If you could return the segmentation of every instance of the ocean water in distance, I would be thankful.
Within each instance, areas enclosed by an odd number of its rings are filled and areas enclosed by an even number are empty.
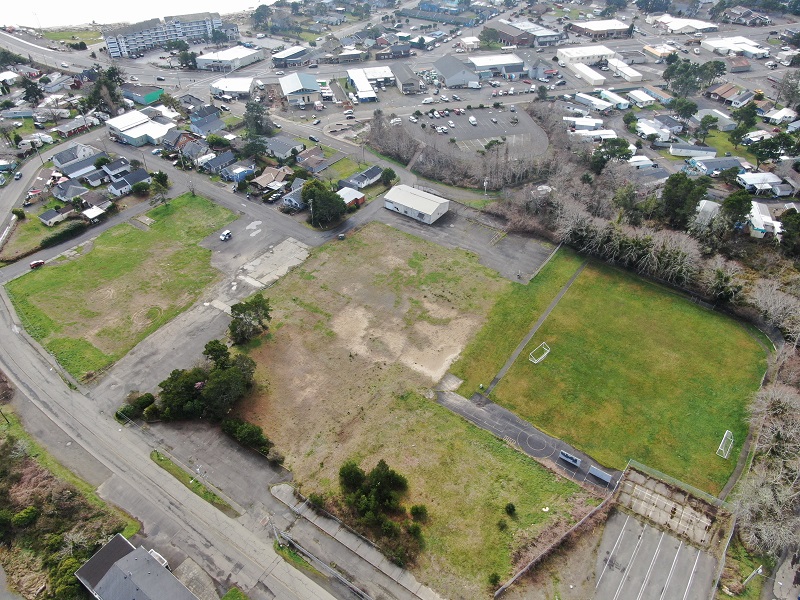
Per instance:
[[[90,23],[107,24],[128,22],[132,23],[167,16],[212,12],[223,14],[230,14],[254,8],[260,4],[259,0],[227,0],[223,2],[212,0],[171,0],[167,2],[160,0],[138,0],[134,2],[65,2],[61,0],[41,0],[33,3],[4,1],[0,19],[0,24],[38,28],[63,27]]]

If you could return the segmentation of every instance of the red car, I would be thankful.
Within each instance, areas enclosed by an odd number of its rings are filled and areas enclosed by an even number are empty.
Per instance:
[[[37,269],[45,265],[45,261],[41,260],[35,260],[29,263],[31,264],[29,265],[31,269]]]

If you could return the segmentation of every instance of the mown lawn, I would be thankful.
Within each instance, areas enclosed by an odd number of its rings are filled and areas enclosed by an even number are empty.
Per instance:
[[[64,206],[64,202],[52,198],[43,205],[35,204],[35,211],[26,211],[26,218],[18,221],[10,238],[0,253],[0,259],[11,261],[15,260],[21,255],[38,248],[42,241],[70,222],[66,221],[59,223],[52,227],[45,226],[37,217],[52,208]]]
[[[606,265],[592,263],[583,271],[492,394],[495,400],[531,423],[585,451],[603,464],[620,469],[632,458],[709,492],[718,494],[731,473],[746,433],[746,406],[752,393],[758,388],[765,366],[765,352],[743,326],[719,313],[708,311],[661,287]],[[715,455],[726,428],[733,432],[736,441],[729,461]],[[553,349],[542,363],[535,365],[528,361],[528,353],[544,341]],[[540,302],[548,302],[554,295],[552,288]]]
[[[57,41],[63,40],[68,43],[76,43],[80,41],[84,41],[88,44],[93,44],[102,41],[102,34],[100,31],[88,30],[69,30],[65,31],[48,31],[43,34],[46,39]]]
[[[197,242],[234,219],[234,214],[201,197],[192,197],[186,194],[152,210],[147,215],[156,222],[145,231],[126,223],[108,230],[98,237],[84,255],[72,260],[47,265],[7,284],[7,290],[24,325],[30,334],[54,355],[68,372],[79,378],[105,367],[122,357],[137,343],[191,305],[206,287],[218,278],[218,272],[210,266],[210,251],[198,246]]]
[[[743,145],[739,145],[738,148],[734,148],[728,137],[728,133],[712,130],[706,139],[706,145],[713,147],[717,149],[717,156],[725,156],[725,152],[730,152],[732,156],[737,156],[743,158],[755,166],[758,163],[756,157]]]
[[[527,286],[511,282],[507,292],[500,296],[488,315],[487,323],[462,352],[459,358],[451,367],[450,371],[464,381],[458,392],[468,398],[479,389],[479,384],[488,385],[549,304],[584,260],[568,248],[562,248],[535,278]]]
[[[362,170],[357,163],[349,158],[345,157],[337,161],[322,171],[321,176],[325,179],[331,179],[334,181],[347,178],[357,173]]]

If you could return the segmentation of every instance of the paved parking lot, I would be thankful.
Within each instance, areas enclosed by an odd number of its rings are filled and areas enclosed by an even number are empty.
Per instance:
[[[505,142],[514,152],[529,154],[541,154],[546,150],[548,141],[545,133],[525,112],[522,106],[527,101],[520,98],[520,106],[512,113],[509,103],[502,109],[488,108],[471,110],[462,115],[451,114],[438,119],[424,115],[417,124],[407,121],[403,123],[415,137],[425,140],[430,138],[430,134],[425,132],[420,125],[426,122],[426,128],[443,126],[448,127],[448,132],[439,136],[446,139],[455,138],[457,149],[466,152],[474,152],[483,149],[490,140],[501,140],[505,136]],[[474,116],[478,124],[472,126],[468,120],[470,116]],[[434,110],[441,111],[448,107],[438,104]],[[517,124],[512,124],[512,120],[516,120]],[[448,125],[451,120],[454,126]]]
[[[608,520],[598,552],[596,569],[597,577],[594,598],[598,600],[695,600],[709,597],[716,570],[716,560],[708,554],[666,532],[644,523],[629,515],[615,511]]]

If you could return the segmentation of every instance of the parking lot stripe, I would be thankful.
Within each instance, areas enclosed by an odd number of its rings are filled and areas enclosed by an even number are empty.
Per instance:
[[[664,532],[662,531],[658,544],[648,569],[636,600],[641,600],[645,589],[648,583],[660,551],[660,547],[664,537]]]
[[[679,546],[677,550],[666,581],[659,600],[663,600],[674,572],[675,566],[677,562],[682,546],[683,542],[680,540]]]
[[[687,599],[696,570],[697,564],[699,560],[701,553],[698,551],[687,585],[683,598],[683,600]]]
[[[596,584],[596,590],[600,585],[600,583],[617,548],[624,535],[627,524],[630,518],[628,514],[616,541],[606,561],[606,563]]]
[[[627,577],[627,572],[634,563],[644,538],[644,535],[649,526],[645,524],[639,535],[639,537],[633,553],[625,568],[621,571],[623,575],[613,599],[614,600],[618,599],[626,581]]]

